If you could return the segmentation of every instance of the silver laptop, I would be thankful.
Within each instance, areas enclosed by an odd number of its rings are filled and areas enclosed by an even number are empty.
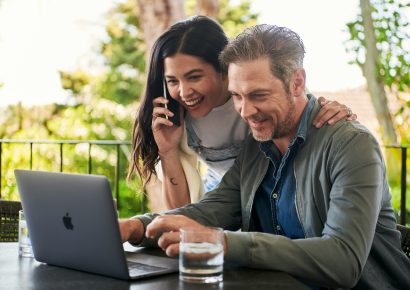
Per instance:
[[[123,279],[135,279],[169,273],[178,272],[178,259],[156,256],[145,253],[143,249],[132,252],[125,252],[121,240],[117,216],[109,183],[105,176],[61,173],[24,170],[15,170],[15,174],[22,204],[26,217],[35,260],[49,264]]]

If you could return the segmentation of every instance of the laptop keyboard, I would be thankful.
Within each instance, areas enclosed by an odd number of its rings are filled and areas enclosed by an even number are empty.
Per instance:
[[[129,261],[127,262],[130,276],[133,276],[145,273],[148,273],[160,271],[168,268],[153,266],[149,265],[135,262],[131,262]]]

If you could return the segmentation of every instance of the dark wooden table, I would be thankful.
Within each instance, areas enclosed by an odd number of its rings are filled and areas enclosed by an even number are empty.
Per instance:
[[[101,276],[48,265],[38,262],[32,258],[22,258],[18,256],[18,243],[0,243],[0,289],[14,290],[37,289],[41,290],[56,289],[73,289],[77,290],[88,289],[97,289],[101,290],[106,289],[127,290],[131,289],[140,290],[152,290],[181,289],[185,290],[206,289],[258,290],[273,289],[308,289],[306,286],[291,276],[283,272],[265,271],[246,268],[240,268],[229,265],[225,266],[223,283],[217,285],[207,284],[209,285],[187,283],[179,281],[177,273],[134,281],[124,281]]]

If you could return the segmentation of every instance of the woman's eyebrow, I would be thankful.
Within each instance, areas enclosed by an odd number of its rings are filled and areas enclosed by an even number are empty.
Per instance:
[[[189,71],[185,73],[184,72],[184,77],[188,77],[193,74],[196,73],[203,73],[203,69],[193,69]],[[164,75],[164,77],[168,79],[172,79],[176,77],[172,75]]]
[[[184,74],[185,78],[186,77],[190,75],[196,73],[200,73],[198,72],[202,73],[204,71],[201,69],[193,69]]]

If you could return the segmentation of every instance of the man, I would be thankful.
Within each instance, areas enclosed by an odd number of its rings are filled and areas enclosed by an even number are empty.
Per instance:
[[[122,238],[136,244],[147,245],[156,243],[170,255],[178,254],[179,228],[186,226],[217,226],[225,228],[225,259],[251,267],[285,271],[315,287],[370,289],[409,289],[410,262],[400,247],[400,234],[396,229],[396,222],[391,205],[391,196],[386,179],[385,166],[380,148],[374,137],[362,126],[356,122],[343,122],[318,129],[310,125],[319,108],[315,97],[305,94],[305,72],[303,68],[304,46],[298,35],[287,28],[268,25],[258,25],[244,31],[225,48],[220,58],[228,70],[229,88],[237,111],[250,126],[253,137],[249,137],[234,165],[226,174],[218,188],[210,192],[198,203],[157,215],[148,214],[120,222]]]

